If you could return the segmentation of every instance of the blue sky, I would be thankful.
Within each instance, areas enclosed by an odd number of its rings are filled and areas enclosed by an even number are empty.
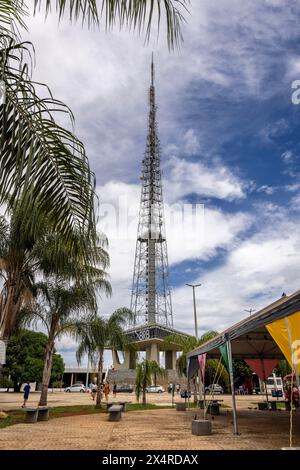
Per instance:
[[[102,217],[99,226],[109,236],[111,263],[110,274],[114,294],[111,299],[103,299],[99,306],[100,313],[107,315],[120,306],[129,304],[135,245],[136,221],[132,217],[130,234],[120,233],[111,225],[112,219],[103,215],[112,206],[117,208],[120,195],[134,213],[138,208],[140,188],[139,178],[147,128],[147,90],[149,85],[151,52],[155,53],[159,132],[162,149],[162,164],[164,180],[164,196],[167,207],[177,204],[178,209],[183,203],[204,204],[203,233],[193,233],[193,238],[185,243],[177,237],[176,226],[167,232],[175,327],[193,333],[192,297],[186,282],[200,282],[204,285],[197,291],[200,332],[210,329],[221,330],[247,315],[244,309],[262,307],[281,296],[282,292],[290,293],[298,289],[300,236],[299,225],[300,106],[292,103],[292,82],[300,78],[299,26],[300,6],[298,1],[260,0],[192,0],[184,31],[184,43],[180,51],[170,54],[166,48],[163,26],[158,40],[144,46],[143,38],[125,31],[108,33],[63,23],[58,27],[56,18],[50,17],[45,24],[42,16],[29,19],[30,30],[26,37],[34,42],[36,49],[36,63],[34,78],[48,84],[56,97],[70,105],[76,117],[76,132],[84,142],[97,179],[97,189],[102,203]],[[58,346],[68,365],[75,363],[75,344],[66,337]]]

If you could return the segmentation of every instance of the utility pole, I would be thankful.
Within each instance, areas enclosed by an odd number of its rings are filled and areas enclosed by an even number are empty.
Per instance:
[[[245,310],[248,314],[249,312],[249,316],[251,316],[252,313],[256,311],[256,309],[252,308],[248,309],[244,309],[244,312]]]
[[[197,312],[196,309],[196,302],[195,291],[196,287],[199,287],[203,284],[193,284],[195,285],[189,284],[187,283],[186,285],[193,288],[193,298],[194,314],[195,334],[196,339],[199,339],[198,332]],[[203,398],[202,395],[202,383],[201,370],[199,370],[199,375],[198,373],[199,381],[199,399],[201,402]],[[195,387],[195,392],[196,390],[196,385]]]

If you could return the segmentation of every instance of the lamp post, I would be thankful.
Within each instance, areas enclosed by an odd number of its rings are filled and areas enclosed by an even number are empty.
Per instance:
[[[192,287],[193,291],[193,298],[194,314],[195,334],[196,339],[199,339],[198,332],[197,312],[196,309],[196,302],[195,291],[196,287],[199,287],[203,284],[187,284],[189,283],[185,284],[190,287]],[[199,369],[199,375],[198,373],[199,381],[199,396],[200,402],[202,399],[202,381],[201,372]],[[195,390],[196,392],[196,388],[195,386]]]
[[[186,284],[187,286],[192,287],[193,291],[193,297],[194,313],[194,317],[195,331],[195,335],[198,340],[198,326],[197,317],[196,306],[195,289],[197,287],[199,287],[203,284],[196,284],[194,285],[190,284]]]

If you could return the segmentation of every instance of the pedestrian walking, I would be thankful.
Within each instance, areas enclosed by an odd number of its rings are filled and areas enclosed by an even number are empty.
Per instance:
[[[116,382],[114,382],[113,389],[113,397],[116,398],[117,390],[117,386]]]
[[[25,408],[29,397],[31,386],[30,388],[30,384],[28,381],[24,388],[24,401],[22,407],[23,408]]]

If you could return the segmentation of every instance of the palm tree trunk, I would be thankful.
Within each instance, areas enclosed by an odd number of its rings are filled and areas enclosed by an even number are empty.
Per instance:
[[[145,406],[146,402],[146,389],[144,386],[143,391],[143,398],[142,402]]]
[[[53,335],[50,335],[47,342],[44,359],[44,363],[42,383],[42,389],[39,404],[39,406],[45,406],[47,405],[47,401],[48,389],[50,381],[51,376],[52,366],[54,347],[54,342]]]
[[[142,404],[146,405],[146,393],[147,383],[147,379],[145,375],[142,381]],[[146,374],[146,370],[144,373]]]
[[[22,301],[21,294],[16,284],[7,286],[7,294],[3,296],[3,290],[1,296],[1,301],[0,324],[0,338],[8,339],[11,335],[13,331],[15,325],[16,317]]]
[[[102,383],[103,367],[103,350],[101,350],[100,353],[98,364],[97,383],[98,384],[97,391],[96,405],[95,406],[96,408],[100,408],[101,406],[102,394],[101,387]]]

